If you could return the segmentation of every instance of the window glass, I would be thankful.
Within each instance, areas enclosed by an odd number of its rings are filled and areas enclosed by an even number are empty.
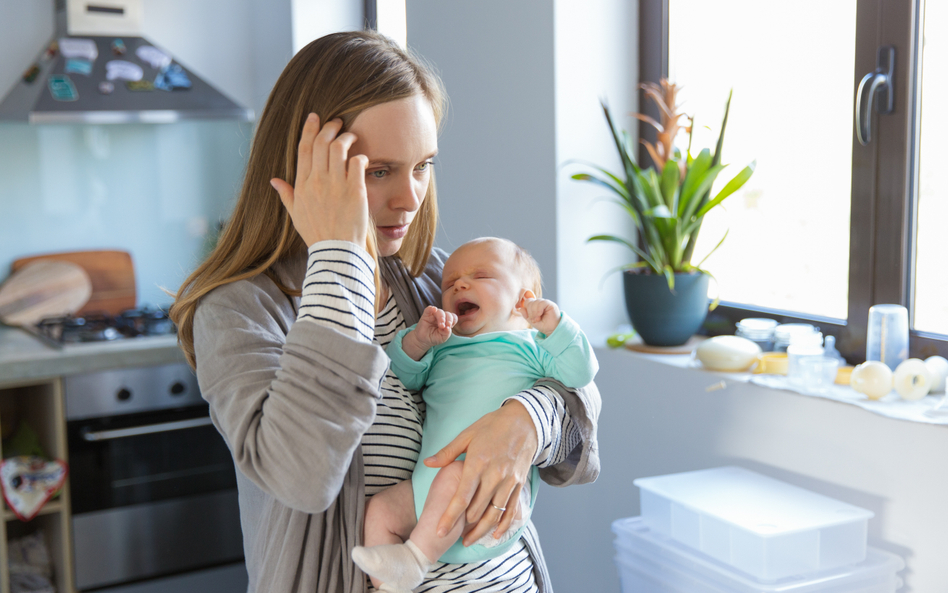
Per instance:
[[[752,0],[670,0],[669,27],[669,78],[680,85],[685,112],[696,117],[692,153],[715,144],[729,90],[734,92],[723,148],[723,162],[729,164],[719,177],[714,192],[752,160],[757,160],[757,171],[745,186],[706,217],[692,262],[697,264],[730,231],[722,246],[701,265],[717,278],[721,300],[843,319],[847,317],[852,150],[856,0],[803,0],[775,3]]]
[[[948,92],[948,80],[943,74],[948,66],[948,45],[943,35],[934,34],[948,26],[948,2],[927,2],[925,10],[923,27],[922,72],[920,87],[919,172],[916,184],[918,195],[917,239],[915,289],[914,327],[920,330],[944,334],[948,334],[948,268],[945,263],[948,252],[948,187],[944,182],[944,164],[948,156],[948,145],[944,142],[948,134],[948,114],[943,105]]]

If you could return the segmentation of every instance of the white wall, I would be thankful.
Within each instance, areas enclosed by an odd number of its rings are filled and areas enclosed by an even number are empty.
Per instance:
[[[437,169],[442,223],[437,244],[449,250],[482,234],[510,237],[532,252],[543,270],[545,295],[554,299],[580,323],[595,342],[601,342],[619,323],[626,323],[620,275],[606,272],[629,261],[629,253],[610,245],[585,245],[585,238],[598,233],[627,233],[629,226],[614,206],[593,203],[605,192],[568,179],[579,168],[569,160],[586,159],[615,169],[619,164],[599,104],[600,96],[607,99],[619,115],[635,110],[636,53],[635,41],[636,3],[619,0],[591,0],[584,3],[492,0],[473,3],[456,0],[408,0],[408,45],[436,66],[444,80],[451,103],[441,138]]]
[[[502,236],[515,241],[533,254],[543,271],[545,296],[556,298],[557,287],[556,242],[556,174],[554,84],[554,23],[552,3],[533,1],[482,0],[474,3],[460,0],[408,0],[407,5],[408,45],[439,69],[451,101],[440,139],[436,170],[442,223],[436,243],[449,251],[475,237],[487,235]]]
[[[571,180],[570,175],[588,169],[574,163],[578,160],[594,163],[618,173],[622,169],[599,103],[600,98],[605,99],[617,123],[634,132],[636,128],[627,114],[637,110],[638,51],[637,46],[637,2],[625,0],[560,0],[555,3],[555,55],[557,230],[558,299],[561,306],[580,322],[594,343],[604,343],[604,337],[613,332],[618,324],[629,323],[624,304],[621,274],[610,270],[632,261],[633,254],[624,247],[600,242],[587,244],[587,237],[605,233],[633,237],[633,224],[620,208],[602,200],[609,192],[592,185]]]
[[[184,0],[147,0],[144,4],[144,36],[156,44],[166,49],[184,65],[239,103],[249,107],[259,115],[275,80],[293,54],[291,13],[289,1],[274,2],[265,0],[203,0],[199,2]]]
[[[900,575],[907,585],[899,593],[941,593],[948,590],[948,477],[944,460],[948,458],[948,432],[945,427],[892,420],[843,403],[729,381],[725,390],[707,392],[706,388],[723,377],[696,369],[679,369],[624,351],[596,349],[602,367],[596,380],[603,397],[603,411],[598,430],[603,473],[595,484],[559,489],[543,486],[534,515],[557,591],[619,591],[610,526],[614,519],[639,515],[639,497],[634,478],[727,465],[738,465],[875,512],[869,523],[869,545],[900,555],[908,566]]]
[[[360,30],[364,28],[364,4],[362,0],[291,0],[292,9],[293,53],[297,52],[311,41],[330,33],[349,30]],[[263,3],[267,0],[257,0]]]

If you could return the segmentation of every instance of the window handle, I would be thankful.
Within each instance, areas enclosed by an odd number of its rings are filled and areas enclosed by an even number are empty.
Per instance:
[[[863,77],[858,87],[856,98],[855,113],[857,138],[861,145],[866,146],[871,140],[871,131],[872,109],[875,95],[879,93],[879,100],[876,104],[876,111],[882,114],[891,114],[894,109],[894,84],[895,50],[894,46],[884,46],[879,48],[878,52],[876,69]],[[867,84],[869,85],[868,93],[865,92]]]

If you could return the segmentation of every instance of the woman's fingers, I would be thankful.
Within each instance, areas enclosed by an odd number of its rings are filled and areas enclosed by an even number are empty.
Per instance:
[[[347,132],[338,135],[328,146],[328,151],[327,172],[331,175],[335,176],[340,179],[345,179],[350,168],[348,154],[350,148],[357,138],[354,134]]]
[[[514,519],[516,519],[520,513],[520,494],[522,489],[522,485],[518,485],[510,495],[506,505],[505,510],[497,527],[493,533],[494,538],[498,538],[509,529]]]
[[[328,172],[330,168],[330,149],[342,129],[343,123],[341,119],[335,118],[322,126],[312,143],[312,153],[311,166],[313,171],[318,175]],[[343,164],[345,161],[345,155],[343,155]]]
[[[273,178],[270,182],[271,184],[278,193],[286,209],[292,212],[294,201],[294,190],[293,186],[281,179],[277,178]]]
[[[511,478],[506,480],[495,489],[488,487],[484,483],[475,497],[475,501],[469,508],[469,514],[481,492],[488,493],[492,495],[488,500],[488,504],[479,517],[474,528],[464,534],[463,545],[470,545],[485,535],[492,532],[498,533],[499,525],[507,514],[512,511],[511,497],[513,491],[519,491],[519,484]],[[509,526],[510,521],[506,521]]]
[[[320,129],[318,115],[314,113],[310,113],[305,122],[298,147],[297,180],[304,180],[308,178],[312,169],[313,159],[313,143]]]

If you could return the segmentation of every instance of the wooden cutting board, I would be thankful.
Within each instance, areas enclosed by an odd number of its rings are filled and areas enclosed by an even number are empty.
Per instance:
[[[41,260],[23,266],[9,277],[0,288],[0,320],[5,324],[19,326],[31,326],[46,318],[70,315],[81,309],[92,293],[91,280],[82,267],[69,262],[50,260]]]
[[[128,252],[115,250],[100,250],[98,251],[81,251],[45,254],[15,260],[12,265],[13,272],[34,261],[49,260],[70,262],[83,268],[91,280],[92,293],[88,301],[76,314],[81,315],[97,312],[104,312],[114,316],[125,310],[136,307],[137,299],[134,267],[131,256]]]

